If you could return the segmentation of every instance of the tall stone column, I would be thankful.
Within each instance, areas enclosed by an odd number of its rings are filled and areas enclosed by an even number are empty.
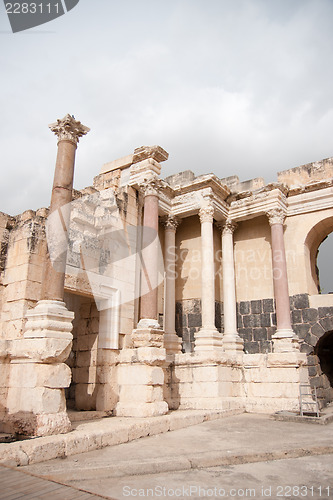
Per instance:
[[[51,208],[48,223],[48,254],[45,262],[42,287],[42,298],[33,309],[26,313],[27,320],[23,339],[14,340],[11,358],[11,380],[15,381],[15,385],[9,388],[8,409],[9,421],[13,413],[15,425],[24,430],[24,434],[41,436],[50,434],[67,432],[72,428],[67,415],[64,388],[70,386],[71,372],[65,362],[71,351],[72,339],[72,321],[75,313],[68,311],[63,300],[67,245],[66,231],[69,225],[70,210],[69,206],[72,196],[75,152],[79,138],[90,130],[68,114],[62,119],[49,126],[58,138],[58,150],[51,201]],[[62,243],[59,250],[58,241]]]
[[[167,354],[181,353],[182,342],[176,333],[175,326],[175,304],[176,264],[176,247],[175,242],[176,232],[179,222],[174,216],[169,216],[164,220],[165,232],[165,304],[164,309],[165,313],[164,322],[164,328],[165,332],[164,339],[164,344]]]
[[[267,213],[271,230],[272,263],[273,273],[273,284],[276,309],[277,330],[273,337],[274,352],[287,352],[300,349],[297,335],[293,332],[291,324],[289,295],[287,270],[285,249],[284,242],[283,224],[285,219],[285,215],[282,209],[273,209]]]
[[[214,210],[211,204],[207,203],[200,208],[199,214],[201,225],[201,300],[202,326],[195,336],[195,351],[211,351],[222,350],[222,334],[215,328],[215,278],[214,255],[213,232],[213,220]]]
[[[224,315],[224,325],[223,346],[225,351],[242,351],[244,343],[242,339],[238,336],[237,327],[236,298],[234,260],[233,235],[237,225],[228,219],[222,227],[222,255],[223,277],[223,293]]]
[[[141,283],[140,321],[131,334],[132,349],[123,349],[120,353],[118,369],[119,399],[116,408],[116,416],[137,417],[155,416],[165,414],[168,410],[168,405],[164,398],[164,368],[166,361],[166,351],[163,345],[163,340],[164,333],[158,322],[158,280],[159,248],[158,225],[158,190],[161,182],[155,178],[143,184],[144,198],[144,209],[143,228],[142,249],[139,255],[142,270]]]

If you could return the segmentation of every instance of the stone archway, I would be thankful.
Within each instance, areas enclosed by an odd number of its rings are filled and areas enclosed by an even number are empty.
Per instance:
[[[307,236],[305,240],[305,248],[308,255],[309,261],[308,280],[309,290],[317,289],[320,294],[320,288],[318,271],[317,264],[317,259],[319,248],[322,243],[326,238],[329,234],[333,232],[333,216],[329,216],[324,218],[312,227]]]
[[[319,340],[315,347],[314,353],[318,356],[320,365],[322,371],[326,376],[330,384],[331,388],[333,388],[333,330],[330,330],[323,335]]]

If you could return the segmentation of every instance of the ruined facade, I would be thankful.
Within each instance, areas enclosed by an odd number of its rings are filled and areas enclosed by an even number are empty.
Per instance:
[[[221,179],[212,173],[195,177],[190,170],[161,179],[161,165],[169,156],[161,147],[140,147],[128,156],[104,165],[91,186],[71,193],[72,201],[61,202],[53,209],[29,210],[15,217],[0,213],[1,257],[0,418],[3,431],[40,435],[69,431],[66,409],[109,411],[111,416],[152,416],[179,409],[241,409],[252,412],[299,411],[299,383],[310,383],[316,387],[321,406],[332,400],[332,367],[333,295],[320,294],[316,261],[319,245],[333,229],[333,160],[329,159],[278,173],[277,182],[268,185],[260,178],[240,183],[236,176]],[[59,146],[75,142],[57,131]],[[53,272],[60,293],[52,283]],[[60,268],[65,255],[67,266]],[[57,280],[63,274],[64,282]]]

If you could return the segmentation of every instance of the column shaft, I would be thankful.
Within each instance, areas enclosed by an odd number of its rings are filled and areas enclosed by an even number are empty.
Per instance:
[[[222,350],[222,336],[215,326],[215,267],[213,233],[213,219],[214,209],[210,204],[206,204],[199,211],[201,226],[201,303],[202,325],[200,331],[195,334],[195,351],[209,351]]]
[[[287,352],[299,349],[298,336],[293,332],[291,324],[289,295],[286,256],[285,252],[283,226],[285,216],[282,209],[274,209],[267,213],[271,229],[272,262],[273,278],[273,285],[276,310],[277,330],[273,337],[274,352]]]
[[[158,291],[157,287],[158,271],[158,198],[157,194],[150,194],[145,196],[144,201],[143,240],[144,262],[144,274],[143,279],[148,287],[149,291],[141,296],[141,308],[140,319],[149,319],[157,321],[158,317]],[[155,240],[151,240],[155,235]]]
[[[237,225],[228,219],[222,229],[222,255],[223,277],[223,294],[224,316],[224,325],[223,346],[226,351],[243,351],[243,341],[239,336],[237,330],[236,296],[234,262],[233,233]]]
[[[175,302],[176,280],[176,229],[178,225],[178,221],[170,215],[165,221],[165,302],[164,309],[165,313],[164,318],[164,328],[165,332],[164,339],[164,343],[167,353],[177,353],[181,352],[181,339],[177,336],[175,328]]]

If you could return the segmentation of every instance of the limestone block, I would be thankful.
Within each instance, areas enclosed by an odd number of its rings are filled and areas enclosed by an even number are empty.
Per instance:
[[[7,407],[9,413],[19,415],[23,413],[43,414],[64,412],[66,408],[66,403],[63,389],[53,389],[40,387],[32,388],[24,388],[9,388],[7,396]]]
[[[5,305],[6,310],[8,313],[8,319],[12,320],[17,319],[23,320],[21,319],[25,317],[25,316],[28,309],[33,307],[35,306],[35,302],[26,300],[24,299],[25,300],[20,300],[13,302],[11,302]]]
[[[115,366],[103,365],[105,366],[97,366],[96,371],[98,383],[104,384],[108,383],[108,384],[112,383],[116,384],[117,378],[117,367]]]
[[[75,385],[75,402],[77,410],[93,410],[96,408],[97,386],[94,384],[85,384],[81,383]]]
[[[179,409],[184,410],[190,409],[197,410],[218,410],[227,409],[225,404],[222,400],[215,397],[211,398],[192,398],[182,397],[180,403]]]
[[[219,371],[218,366],[199,366],[197,367],[193,367],[193,374],[194,382],[207,382],[205,381],[215,382],[218,380],[219,376]]]
[[[244,354],[244,365],[245,367],[250,366],[256,366],[258,367],[267,365],[266,364],[266,354]]]
[[[0,339],[0,358],[1,362],[6,358],[9,356],[10,344],[10,342],[9,341],[4,339]]]
[[[35,440],[26,440],[21,442],[22,446],[21,447],[22,451],[29,457],[29,465],[57,458],[65,458],[65,445],[64,436],[57,436],[47,437],[50,435],[45,435],[41,439]]]
[[[102,366],[112,366],[117,364],[119,360],[119,353],[116,351],[108,349],[103,349],[99,348],[98,351],[97,356],[98,364]]]
[[[170,431],[171,431],[183,428],[189,426],[198,424],[203,422],[204,421],[204,417],[202,413],[194,414],[185,414],[177,412],[176,412],[170,415]]]
[[[41,288],[40,283],[28,281],[21,281],[13,283],[8,283],[6,291],[7,301],[9,302],[18,300],[25,299],[36,301],[40,300]]]
[[[307,358],[306,354],[295,351],[295,352],[271,353],[267,354],[267,366],[271,367],[276,366],[285,366],[291,365],[296,366],[303,365],[307,364]]]
[[[182,367],[176,366],[174,368],[174,372],[173,381],[183,383],[188,382],[192,382],[193,380],[193,367],[189,366]]]
[[[234,367],[226,366],[219,366],[218,370],[219,376],[219,380],[222,381],[242,382],[243,372],[243,368],[238,366]]]
[[[23,363],[12,363],[10,366],[10,387],[25,388],[44,387],[53,389],[69,387],[71,380],[71,370],[65,363],[51,364]]]
[[[152,328],[138,328],[132,332],[131,336],[133,343],[134,347],[162,347],[164,342],[163,335],[164,331]]]
[[[109,431],[103,433],[102,438],[102,447],[116,445],[128,442],[129,438],[129,428],[128,424],[126,425],[121,425],[115,426]]]
[[[130,403],[124,403],[118,402],[115,412],[117,416],[139,417],[142,418],[153,416],[163,415],[168,412],[168,407],[167,402],[161,401],[159,402],[147,403],[143,403],[138,405],[134,405]]]
[[[82,335],[78,336],[77,341],[77,350],[80,351],[88,351],[95,350],[97,349],[98,341],[98,335],[96,334],[89,334],[85,335]]]
[[[97,349],[94,353],[94,351],[78,351],[77,354],[76,359],[76,363],[77,367],[81,367],[96,366],[97,362]]]
[[[137,358],[139,362],[149,364],[158,364],[161,362],[165,361],[166,357],[166,351],[164,348],[158,347],[140,347],[136,349],[137,354]]]
[[[22,442],[11,443],[10,449],[6,444],[0,444],[0,463],[12,467],[23,466],[28,465],[29,461],[29,457],[22,449]]]
[[[25,338],[23,339],[14,339],[11,343],[11,348],[10,355],[11,359],[33,360],[34,361],[44,363],[61,363],[66,361],[71,351],[72,343],[70,339],[50,338]]]
[[[163,369],[159,367],[152,367],[147,365],[135,364],[133,365],[119,365],[118,370],[118,381],[119,385],[163,385],[164,381],[164,376]]]
[[[64,456],[71,456],[77,454],[85,453],[89,451],[88,442],[88,435],[82,431],[75,430],[75,431],[67,435],[65,441],[64,445],[65,447]]]
[[[87,367],[78,367],[73,369],[73,381],[76,383],[91,384],[95,384],[97,379],[96,372],[96,368],[95,366],[91,367],[89,366],[85,366]]]
[[[203,398],[208,397],[218,397],[219,395],[219,383],[217,382],[197,382],[193,383],[192,391],[191,392],[193,397],[199,397]]]
[[[261,383],[254,383],[248,384],[247,389],[247,393],[249,397],[266,398],[299,398],[299,385],[290,383],[277,383],[263,382]]]
[[[108,411],[106,412],[113,411],[119,399],[118,393],[119,389],[118,390],[118,385],[114,384],[100,384],[97,386],[96,407],[96,411]]]
[[[143,402],[147,402],[149,403],[163,400],[163,390],[162,386],[136,385],[121,385],[119,395],[120,401],[128,401],[135,402],[133,401]]]

